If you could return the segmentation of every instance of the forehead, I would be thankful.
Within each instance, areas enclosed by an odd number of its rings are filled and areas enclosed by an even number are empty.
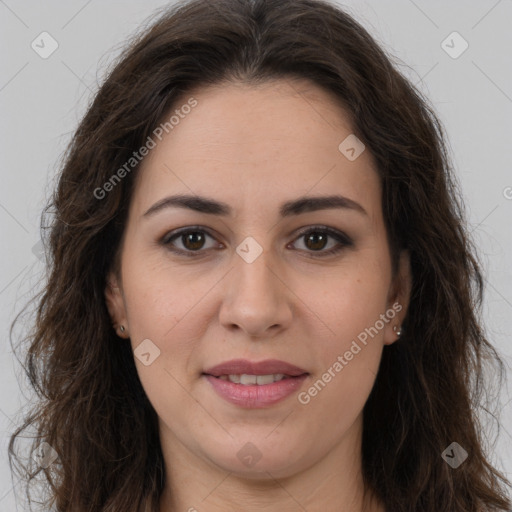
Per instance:
[[[184,109],[177,124],[157,143],[144,160],[138,174],[134,201],[141,209],[170,191],[215,196],[235,206],[244,202],[267,202],[275,197],[290,198],[308,194],[340,193],[349,196],[377,198],[380,186],[374,161],[370,152],[365,150],[352,162],[340,151],[339,146],[348,137],[354,137],[349,115],[333,95],[306,80],[279,80],[257,85],[227,83],[194,90],[175,103],[169,117],[192,97],[198,102],[193,109]]]

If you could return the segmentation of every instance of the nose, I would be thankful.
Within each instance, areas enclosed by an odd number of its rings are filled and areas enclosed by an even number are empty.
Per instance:
[[[219,316],[220,323],[229,330],[240,329],[250,337],[255,338],[271,337],[289,327],[292,317],[291,299],[294,296],[275,262],[271,260],[268,252],[264,251],[253,261],[249,263],[235,254],[234,267],[228,274],[223,285],[223,298]]]

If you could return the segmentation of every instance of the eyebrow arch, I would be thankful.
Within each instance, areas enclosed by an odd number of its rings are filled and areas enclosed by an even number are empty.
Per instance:
[[[358,203],[346,197],[339,195],[330,195],[328,196],[304,197],[283,203],[280,208],[279,212],[281,217],[287,217],[304,213],[327,209],[349,209],[368,216],[366,210]],[[232,214],[232,208],[227,204],[210,198],[193,195],[173,195],[162,199],[153,204],[143,215],[143,217],[149,217],[166,208],[176,207],[189,209],[202,213],[215,215],[228,216]]]

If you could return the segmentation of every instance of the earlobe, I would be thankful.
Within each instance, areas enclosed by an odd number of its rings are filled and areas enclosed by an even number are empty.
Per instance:
[[[108,311],[114,328],[120,337],[127,337],[127,326],[126,315],[123,296],[117,279],[115,275],[111,273],[107,276],[105,289],[104,291],[106,306]]]
[[[410,263],[410,256],[409,252],[404,250],[400,255],[398,270],[393,283],[388,303],[388,312],[385,314],[391,319],[385,329],[384,343],[389,346],[403,336],[403,327],[402,325],[408,310],[412,286],[412,275]]]

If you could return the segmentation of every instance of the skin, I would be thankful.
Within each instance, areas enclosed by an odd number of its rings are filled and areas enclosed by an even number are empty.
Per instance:
[[[159,348],[160,354],[148,367],[135,357],[139,378],[158,415],[167,479],[160,512],[293,511],[302,510],[385,511],[376,498],[363,509],[361,463],[362,411],[375,380],[384,347],[399,339],[392,326],[400,326],[406,314],[411,280],[408,254],[401,254],[398,274],[393,275],[381,203],[381,188],[374,160],[368,148],[354,161],[349,161],[337,148],[352,131],[348,115],[330,94],[305,80],[279,80],[257,86],[231,83],[194,91],[198,104],[147,156],[137,177],[121,249],[121,274],[110,273],[105,293],[108,308],[119,335],[129,340],[134,351],[145,338]],[[255,361],[273,358],[288,361],[311,373],[299,391],[308,390],[349,347],[359,334],[372,325],[397,302],[403,307],[308,404],[299,403],[296,393],[278,403],[262,409],[241,408],[221,399],[201,374],[208,367],[240,357]],[[206,196],[231,205],[234,215],[225,217],[172,207],[146,217],[142,214],[163,197],[179,193]],[[336,192],[362,205],[366,214],[350,209],[327,209],[281,218],[278,213],[281,203],[301,197],[332,195]],[[320,255],[339,243],[332,236],[322,245],[297,234],[298,230],[325,224],[351,237],[353,244],[330,256]],[[176,236],[173,246],[184,251],[203,251],[197,258],[175,254],[159,240],[172,231],[197,224],[209,230],[202,244]],[[235,250],[250,235],[264,251],[249,264]],[[262,459],[249,468],[236,455],[249,441],[256,447]]]

